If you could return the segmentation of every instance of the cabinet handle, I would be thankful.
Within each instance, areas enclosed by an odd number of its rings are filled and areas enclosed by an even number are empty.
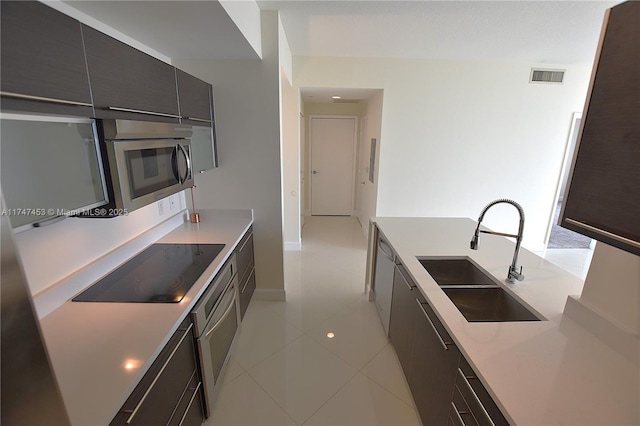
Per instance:
[[[201,382],[198,382],[198,384],[195,389],[193,394],[187,407],[184,413],[183,414],[178,426],[182,426],[189,411],[196,397],[201,386]]]
[[[6,97],[27,100],[49,103],[64,105],[75,106],[93,107],[93,105],[88,103],[79,102],[60,99],[29,95],[10,92],[0,91],[0,95]]]
[[[383,239],[379,239],[378,243],[378,247],[381,252],[390,260],[394,263],[394,259],[393,252],[390,247]],[[383,247],[383,245],[389,247],[389,252],[385,251]]]
[[[461,416],[462,412],[459,412],[454,402],[452,401],[451,400],[451,404],[454,411],[458,420],[461,425],[466,426],[466,425],[462,417]],[[466,415],[466,412],[465,413]]]
[[[240,248],[235,251],[237,252],[241,252],[245,249],[244,248],[253,234],[253,232],[251,232],[247,237],[244,242]]]
[[[132,411],[129,417],[125,423],[129,425],[141,407],[149,393],[160,377],[178,349],[193,327],[193,323],[190,323],[180,340],[176,345],[168,358],[163,365],[151,384],[147,389],[141,399]]]
[[[415,286],[410,286],[412,285],[408,282],[410,281],[405,275],[402,271],[402,264],[398,263],[397,265],[396,263],[396,269],[399,273],[403,279],[403,280],[411,292]]]
[[[481,408],[484,415],[489,422],[491,426],[495,426],[495,425],[478,396],[475,392],[467,378],[476,378],[473,376],[466,376],[464,372],[459,368],[458,369],[459,375],[462,379],[469,391],[472,395],[476,402]]]
[[[210,123],[213,121],[209,120],[203,119],[192,117],[187,117],[185,118],[191,121],[201,122],[206,123]]]
[[[444,349],[445,351],[449,350],[448,345],[453,345],[453,342],[445,342],[435,326],[435,325],[427,313],[422,304],[418,298],[416,298],[416,301],[421,310],[436,334]]]
[[[228,316],[231,311],[235,306],[236,302],[236,297],[234,293],[228,305],[228,306],[220,318],[209,330],[204,333],[204,338],[208,338],[218,327]],[[226,291],[228,292],[230,288],[235,294],[235,289],[232,284]]]
[[[255,267],[253,267],[247,279],[244,284],[243,288],[241,289],[240,293],[244,293],[248,284],[249,284],[251,276],[254,275],[255,271]]]
[[[141,114],[151,115],[155,116],[166,117],[181,119],[182,117],[178,115],[169,114],[165,113],[152,112],[150,111],[140,110],[125,108],[115,107],[109,106],[107,109],[114,111],[134,113]]]

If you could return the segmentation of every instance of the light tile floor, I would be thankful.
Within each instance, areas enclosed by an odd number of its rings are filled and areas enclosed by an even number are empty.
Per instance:
[[[243,320],[239,341],[215,405],[214,412],[204,425],[420,425],[419,421],[396,355],[385,335],[374,305],[368,301],[364,293],[366,254],[366,240],[357,220],[352,217],[311,217],[304,220],[302,251],[285,253],[285,276],[286,302],[252,301]]]
[[[420,425],[405,379],[395,353],[383,331],[375,307],[364,294],[366,254],[366,240],[357,220],[352,217],[316,217],[305,218],[302,251],[285,253],[285,276],[286,302],[269,302],[253,300],[243,321],[238,344],[216,402],[214,412],[204,425]],[[554,250],[537,254],[583,278],[590,262],[591,250]]]

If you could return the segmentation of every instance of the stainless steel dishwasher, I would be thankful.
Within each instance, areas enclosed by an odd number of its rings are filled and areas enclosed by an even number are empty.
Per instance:
[[[380,231],[378,231],[376,253],[376,260],[374,280],[374,285],[375,303],[379,313],[385,333],[389,335],[389,326],[395,264],[394,261],[394,252]]]
[[[226,370],[227,365],[238,335],[240,316],[235,254],[222,268],[199,301],[191,314],[194,325],[205,397],[205,409],[207,418],[211,415],[215,399]]]

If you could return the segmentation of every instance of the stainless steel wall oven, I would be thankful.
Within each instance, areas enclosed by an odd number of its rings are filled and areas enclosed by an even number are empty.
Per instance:
[[[240,324],[240,314],[238,294],[238,283],[235,257],[232,257],[218,273],[215,280],[211,283],[191,314],[194,325],[205,397],[205,405],[207,417],[211,415],[214,402],[221,382],[224,376],[229,358],[235,344]]]

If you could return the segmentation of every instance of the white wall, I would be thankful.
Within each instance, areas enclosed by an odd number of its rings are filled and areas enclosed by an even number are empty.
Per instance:
[[[221,5],[256,53],[262,59],[261,21],[261,15],[259,7],[255,1],[251,0],[245,0],[241,1],[233,0],[218,0]]]
[[[363,125],[361,129],[361,143],[365,143],[365,147],[358,152],[364,153],[364,159],[365,169],[361,175],[362,180],[365,184],[359,184],[359,198],[358,203],[359,207],[358,216],[365,235],[368,236],[369,229],[368,222],[369,218],[376,216],[379,161],[380,153],[380,146],[385,142],[381,140],[382,107],[383,103],[383,91],[379,91],[376,95],[367,102],[363,116],[367,119],[362,121]],[[374,180],[372,183],[369,179],[369,165],[371,141],[372,137],[376,139],[376,144],[375,163],[373,172]]]
[[[281,180],[280,115],[280,66],[278,56],[278,17],[276,12],[262,12],[262,60],[175,61],[176,66],[212,84],[214,88],[217,138],[220,167],[197,176],[195,180],[196,186],[194,191],[197,208],[254,208],[254,237],[257,287],[263,294],[278,293],[277,298],[284,298],[283,246]]]
[[[300,131],[299,126],[300,100],[299,91],[291,85],[283,67],[281,67],[281,103],[282,113],[281,117],[282,127],[282,188],[283,210],[283,230],[284,246],[286,250],[301,250],[300,194],[301,190],[300,173]]]
[[[526,213],[524,246],[536,250],[542,249],[551,215],[572,113],[583,109],[592,64],[543,64],[547,68],[562,68],[567,70],[564,85],[528,84],[530,68],[541,64],[505,62],[479,62],[354,58],[324,58],[294,57],[295,82],[300,87],[360,87],[384,89],[381,135],[377,212],[378,216],[458,216],[476,218],[487,203],[498,198],[513,198],[522,205]],[[496,208],[485,219],[488,226],[509,231],[517,229],[517,215],[514,209]]]

